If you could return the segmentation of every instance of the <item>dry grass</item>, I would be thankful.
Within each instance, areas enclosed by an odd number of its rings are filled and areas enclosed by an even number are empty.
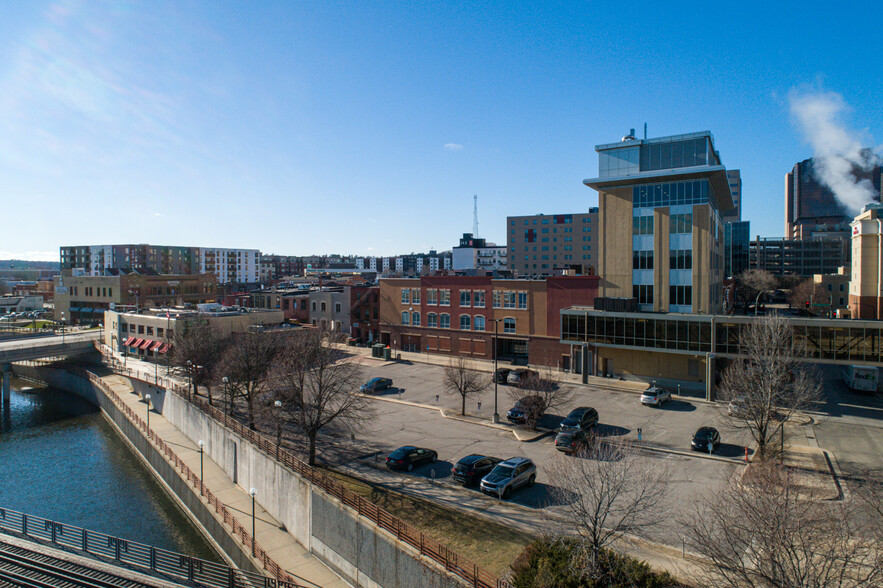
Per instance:
[[[488,521],[484,518],[441,506],[435,503],[402,494],[396,491],[339,472],[322,468],[349,489],[405,521],[463,556],[468,558],[487,571],[505,578],[510,572],[510,564],[535,537],[530,534],[516,530]]]

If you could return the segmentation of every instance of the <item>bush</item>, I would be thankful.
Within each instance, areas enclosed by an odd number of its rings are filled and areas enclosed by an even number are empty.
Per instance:
[[[543,538],[534,541],[518,556],[511,566],[514,573],[511,582],[515,588],[663,588],[683,586],[667,572],[655,572],[644,562],[606,550],[602,550],[594,573],[590,573],[587,564],[582,562],[585,553],[577,539],[566,539]]]

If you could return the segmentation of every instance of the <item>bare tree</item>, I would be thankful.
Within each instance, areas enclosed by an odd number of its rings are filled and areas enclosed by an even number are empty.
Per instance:
[[[535,428],[537,423],[543,415],[551,410],[560,408],[571,400],[573,393],[570,388],[561,386],[555,374],[550,371],[524,378],[521,382],[509,390],[509,395],[515,402],[520,404],[525,413],[525,425],[530,428]]]
[[[195,394],[201,384],[206,387],[209,404],[213,404],[212,391],[212,385],[216,378],[217,372],[227,343],[205,318],[198,318],[194,320],[177,321],[178,326],[175,332],[170,360],[178,370],[186,374],[192,380]]]
[[[825,303],[829,302],[829,294],[820,283],[816,283],[813,279],[809,279],[802,282],[792,289],[789,299],[789,305],[794,308],[802,309],[806,309],[813,314],[817,314],[813,303]]]
[[[744,271],[738,276],[737,281],[739,288],[747,306],[750,302],[754,301],[756,307],[762,294],[777,287],[777,280],[769,271],[760,269],[750,269]]]
[[[255,429],[255,403],[258,398],[267,388],[270,368],[278,348],[278,338],[274,333],[256,332],[236,333],[222,358],[219,370],[221,374],[228,378],[227,387],[234,396],[241,396],[246,402],[249,428]]]
[[[821,399],[821,379],[803,363],[806,359],[805,351],[795,343],[791,326],[784,318],[777,316],[768,316],[746,327],[741,333],[741,346],[747,356],[744,360],[736,360],[724,372],[720,386],[721,394],[724,399],[738,399],[737,410],[728,413],[728,420],[732,426],[749,430],[758,448],[758,457],[765,459],[771,455],[772,448],[771,444],[776,434],[780,434],[784,445],[784,425],[797,412],[805,409]]]
[[[628,443],[612,444],[597,439],[572,457],[559,456],[547,469],[549,476],[556,483],[552,488],[552,504],[546,511],[550,523],[549,528],[556,537],[576,536],[580,539],[584,553],[579,559],[584,567],[584,573],[596,580],[602,567],[599,560],[603,549],[625,535],[645,535],[648,530],[669,517],[669,513],[660,508],[660,502],[667,494],[670,471],[662,461],[650,461],[640,455],[635,447]]]
[[[304,433],[308,441],[308,463],[315,466],[317,437],[321,431],[333,423],[350,431],[364,429],[373,415],[371,402],[357,391],[362,372],[350,355],[336,346],[323,344],[323,335],[315,330],[309,330],[292,339],[279,356],[272,370],[276,398],[282,403],[280,409],[291,422]]]
[[[701,567],[696,579],[699,585],[739,587],[805,587],[810,588],[879,586],[883,579],[883,562],[879,537],[875,537],[856,508],[856,501],[825,501],[808,489],[798,490],[791,482],[788,470],[771,463],[752,465],[741,480],[735,478],[718,490],[699,497],[693,511],[684,521],[692,547],[705,558],[697,560]]]
[[[469,397],[478,395],[489,387],[490,379],[477,371],[469,368],[467,360],[460,355],[452,359],[444,371],[443,383],[446,391],[452,394],[458,394],[461,398],[461,415],[465,415],[466,402]]]

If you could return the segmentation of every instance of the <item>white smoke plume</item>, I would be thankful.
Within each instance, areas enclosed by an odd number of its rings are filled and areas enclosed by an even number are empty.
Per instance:
[[[867,133],[857,132],[847,127],[842,116],[850,109],[841,95],[834,92],[802,92],[794,90],[789,95],[790,110],[798,126],[813,150],[814,170],[819,179],[828,186],[841,204],[854,213],[858,213],[864,205],[872,201],[877,195],[870,181],[866,179],[858,180],[854,174],[856,168],[867,171],[879,164],[879,157],[867,147],[873,143]]]

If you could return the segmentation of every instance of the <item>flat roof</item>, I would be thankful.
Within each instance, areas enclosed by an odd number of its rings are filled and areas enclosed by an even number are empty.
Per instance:
[[[663,181],[674,181],[696,179],[708,179],[718,200],[718,208],[723,211],[735,208],[725,166],[721,165],[715,166],[703,165],[699,166],[666,169],[641,172],[632,175],[590,178],[583,181],[584,185],[599,191],[609,188],[622,187],[628,187]]]

